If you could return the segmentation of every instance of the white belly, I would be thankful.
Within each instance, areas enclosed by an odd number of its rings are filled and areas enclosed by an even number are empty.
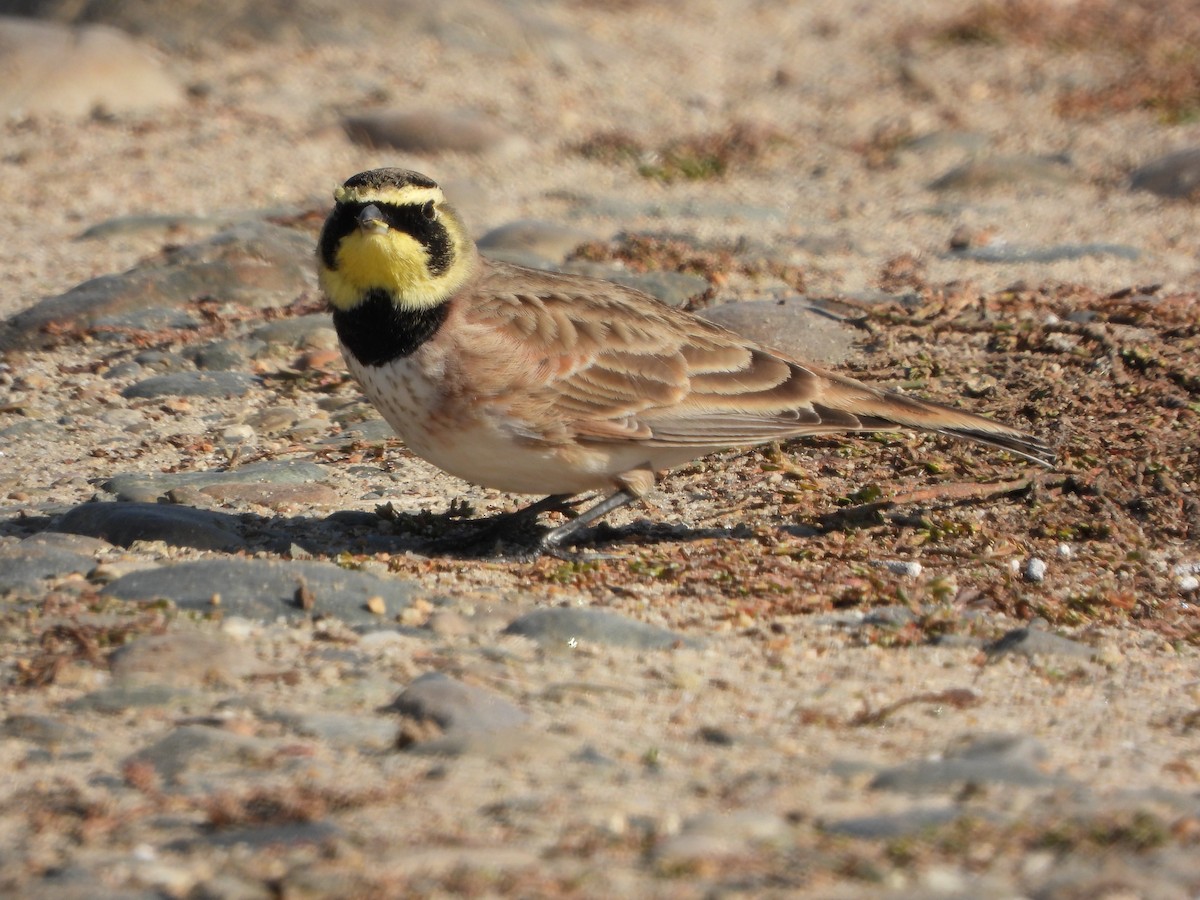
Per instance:
[[[348,353],[344,353],[349,370],[359,383],[365,395],[415,454],[450,474],[476,484],[508,492],[543,495],[574,494],[597,489],[607,490],[613,487],[612,477],[625,469],[612,469],[616,461],[607,454],[597,454],[568,461],[557,447],[541,445],[519,438],[520,431],[501,419],[492,410],[478,409],[467,415],[461,406],[448,407],[442,400],[440,384],[430,380],[413,358],[399,359],[379,367],[361,365]]]

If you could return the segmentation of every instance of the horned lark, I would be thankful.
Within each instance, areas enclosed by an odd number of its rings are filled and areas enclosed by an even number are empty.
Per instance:
[[[1050,465],[1054,454],[1041,440],[995,421],[869,386],[786,356],[634,290],[594,278],[536,270],[482,258],[439,186],[425,175],[388,167],[355,175],[335,191],[335,204],[324,225],[318,244],[319,282],[329,302],[347,365],[372,403],[417,455],[463,480],[513,493],[550,495],[529,510],[561,509],[580,492],[606,491],[607,497],[543,536],[540,547],[550,551],[571,539],[582,527],[651,490],[657,473],[718,450],[831,432],[914,429],[966,438]]]

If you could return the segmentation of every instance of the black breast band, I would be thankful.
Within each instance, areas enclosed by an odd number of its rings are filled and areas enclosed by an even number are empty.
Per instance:
[[[378,366],[409,356],[428,340],[434,336],[445,320],[448,312],[448,303],[416,309],[399,308],[386,291],[376,289],[369,292],[363,301],[350,310],[334,309],[333,321],[340,340],[354,357],[363,365]]]

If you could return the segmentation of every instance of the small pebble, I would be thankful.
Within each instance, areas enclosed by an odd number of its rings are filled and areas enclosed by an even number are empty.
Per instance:
[[[888,560],[881,560],[874,563],[877,566],[885,569],[893,574],[904,577],[917,577],[923,573],[923,566],[918,561]]]
[[[1024,578],[1029,581],[1039,583],[1043,581],[1046,575],[1047,565],[1045,561],[1037,557],[1030,557],[1025,563],[1022,572]]]

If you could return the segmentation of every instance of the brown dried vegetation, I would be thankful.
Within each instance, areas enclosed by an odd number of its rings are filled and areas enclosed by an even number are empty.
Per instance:
[[[984,0],[938,28],[935,35],[943,40],[964,43],[1002,44],[1016,42],[1054,52],[1081,52],[1101,56],[1110,70],[1114,59],[1118,64],[1112,78],[1099,86],[1069,89],[1059,97],[1058,109],[1064,116],[1087,116],[1138,109],[1156,110],[1166,122],[1192,121],[1200,112],[1200,7],[1190,0],[1088,0],[1067,4],[1044,0]]]
[[[676,138],[658,147],[648,147],[628,132],[617,130],[599,132],[575,146],[574,150],[587,158],[607,163],[633,163],[643,177],[670,183],[679,180],[706,180],[724,177],[731,169],[748,167],[762,160],[772,148],[791,143],[791,139],[777,128],[755,123],[735,122],[723,130]]]

